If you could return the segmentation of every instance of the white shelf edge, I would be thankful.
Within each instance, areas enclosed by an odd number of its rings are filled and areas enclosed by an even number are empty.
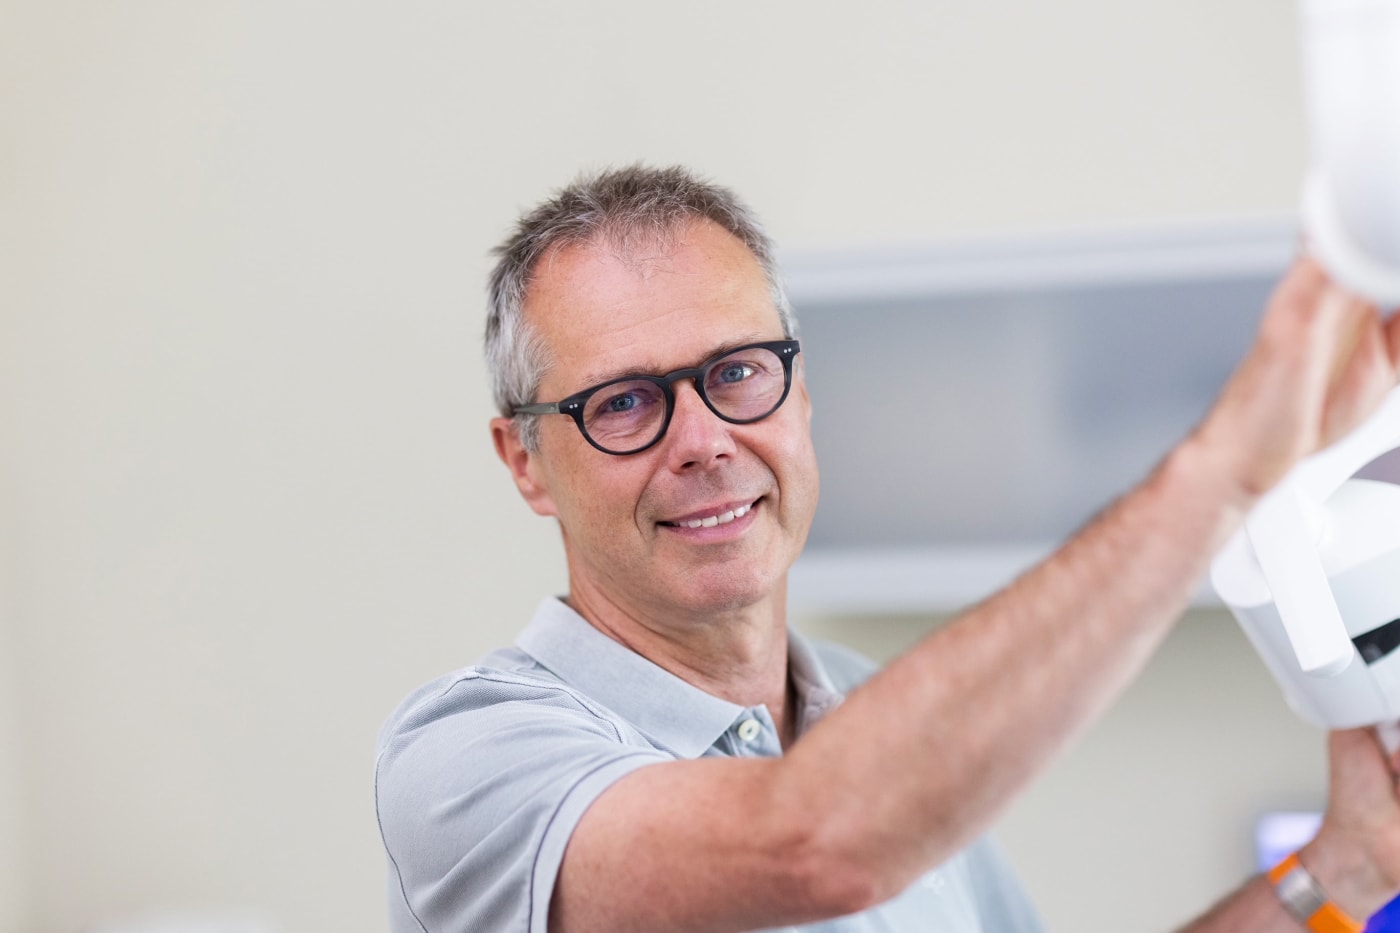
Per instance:
[[[799,558],[789,574],[788,598],[791,609],[812,614],[943,614],[963,609],[1002,589],[1023,572],[1053,553],[1054,545],[1027,545],[1023,546],[938,548],[934,547],[889,548],[810,549]],[[1219,608],[1223,604],[1204,580],[1191,603],[1193,608]]]
[[[1299,227],[1295,217],[1274,217],[1248,220],[1215,221],[1013,237],[980,237],[939,244],[839,250],[787,250],[780,257],[789,295],[799,314],[804,305],[879,299],[919,298],[943,294],[1019,290],[1080,285],[1108,285],[1230,276],[1279,275],[1299,252]]]

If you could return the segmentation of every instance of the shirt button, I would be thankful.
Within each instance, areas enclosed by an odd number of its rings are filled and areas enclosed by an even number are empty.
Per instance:
[[[753,719],[747,719],[740,723],[737,730],[738,737],[743,741],[747,743],[754,741],[759,736],[761,729],[759,722]]]

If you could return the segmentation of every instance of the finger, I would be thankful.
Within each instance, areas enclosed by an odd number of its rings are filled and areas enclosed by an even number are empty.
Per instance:
[[[1375,307],[1358,299],[1349,298],[1342,312],[1343,318],[1338,324],[1337,342],[1322,424],[1323,443],[1329,443],[1348,433],[1370,414],[1395,384],[1396,374],[1386,335]]]
[[[1315,398],[1320,409],[1340,381],[1368,326],[1374,326],[1375,310],[1365,300],[1330,280],[1320,265],[1306,257],[1297,262],[1272,299],[1261,333],[1267,357],[1291,369],[1295,380],[1308,396]]]
[[[1268,340],[1276,337],[1283,347],[1296,347],[1298,342],[1294,334],[1298,328],[1310,329],[1312,320],[1318,313],[1331,286],[1321,266],[1307,255],[1298,259],[1275,289],[1268,302],[1261,326],[1261,336]]]
[[[1278,288],[1278,292],[1305,305],[1315,301],[1321,290],[1329,285],[1330,281],[1322,264],[1307,252],[1297,258]]]
[[[1389,355],[1392,365],[1400,370],[1400,311],[1391,315],[1385,326]]]

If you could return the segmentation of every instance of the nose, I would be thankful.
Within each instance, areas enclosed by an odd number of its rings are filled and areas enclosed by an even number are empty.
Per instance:
[[[671,469],[678,472],[700,469],[708,469],[733,456],[737,448],[731,432],[733,426],[719,418],[705,403],[696,390],[693,381],[687,379],[674,383],[675,407],[664,441],[667,445],[667,460]]]

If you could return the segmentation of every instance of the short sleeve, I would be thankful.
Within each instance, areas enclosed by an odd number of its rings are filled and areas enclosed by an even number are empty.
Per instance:
[[[1000,933],[1043,933],[1044,927],[1030,899],[1010,865],[994,842],[985,836],[966,851],[979,914],[983,929]]]
[[[375,778],[376,808],[389,863],[392,933],[464,933],[488,930],[515,933],[546,933],[549,902],[567,841],[588,806],[615,781],[639,767],[671,759],[651,747],[626,742],[616,725],[568,688],[494,672],[468,671],[434,695],[422,699],[385,727]]]

